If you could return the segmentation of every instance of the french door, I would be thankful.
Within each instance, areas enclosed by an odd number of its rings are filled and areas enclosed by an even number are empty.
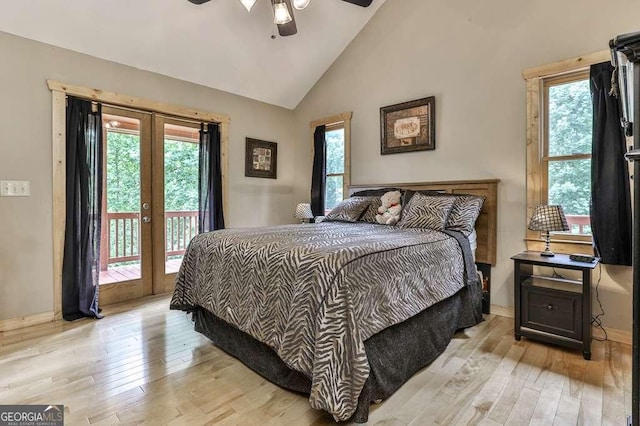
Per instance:
[[[155,294],[171,291],[175,284],[175,276],[178,271],[188,244],[197,233],[198,227],[198,186],[199,136],[200,124],[184,120],[154,115],[153,186],[153,245],[154,249],[153,270],[153,290]]]
[[[100,277],[100,304],[106,305],[153,294],[160,294],[171,290],[186,247],[197,231],[199,123],[134,110],[103,106],[103,140],[105,144],[102,218]]]

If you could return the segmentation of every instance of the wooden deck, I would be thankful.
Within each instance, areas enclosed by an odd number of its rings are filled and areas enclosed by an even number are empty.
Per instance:
[[[125,281],[140,279],[141,275],[140,270],[140,264],[117,267],[111,267],[106,271],[100,271],[99,284],[101,285],[106,284],[110,284]],[[178,271],[182,262],[182,258],[178,259],[172,259],[165,262],[165,270],[167,274],[179,272]]]
[[[290,392],[270,383],[216,347],[205,337],[194,331],[190,318],[182,312],[168,310],[169,295],[105,307],[105,319],[98,320],[83,319],[72,322],[59,321],[0,334],[0,399],[3,404],[64,404],[66,425],[115,425],[119,424],[186,425],[335,425],[331,417],[311,408],[307,396]],[[631,346],[613,342],[592,342],[592,361],[585,361],[580,352],[525,339],[516,343],[513,337],[513,319],[490,315],[485,322],[456,334],[444,353],[430,365],[416,374],[387,400],[372,407],[369,425],[559,425],[624,425],[631,410]]]

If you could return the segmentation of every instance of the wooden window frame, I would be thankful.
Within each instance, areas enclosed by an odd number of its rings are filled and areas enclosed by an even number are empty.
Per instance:
[[[526,140],[527,164],[527,213],[525,226],[527,226],[536,205],[547,203],[548,189],[547,185],[548,173],[548,159],[546,139],[547,132],[546,111],[547,88],[551,85],[576,80],[576,76],[588,75],[589,67],[594,64],[610,61],[610,53],[607,49],[598,52],[569,59],[525,70],[523,74],[526,84],[527,114]],[[560,253],[572,253],[576,252],[593,254],[592,241],[592,236],[552,233],[553,250]],[[540,251],[544,250],[544,243],[539,231],[532,231],[526,228],[525,241],[528,250]],[[574,158],[581,158],[585,155],[579,155]],[[575,156],[564,156],[571,159]]]
[[[326,125],[326,131],[336,130],[344,127],[344,173],[338,174],[327,174],[327,176],[343,176],[343,198],[348,194],[348,189],[351,183],[351,165],[350,161],[351,135],[351,126],[352,112],[346,112],[322,119],[313,121],[310,124],[312,145],[311,156],[311,170],[313,167],[313,158],[314,154],[313,141],[313,133],[315,132],[315,128],[321,125]]]
[[[342,129],[344,132],[343,140],[344,144],[344,157],[346,162],[346,134],[344,121],[326,126],[326,132],[336,131]],[[343,182],[343,201],[347,194],[346,190],[347,186],[344,185],[344,182],[346,182],[346,164],[343,167],[343,173],[326,173],[325,177],[328,181],[328,178],[333,177],[341,176]],[[326,197],[325,199],[325,215],[331,210],[326,208]]]
[[[549,166],[550,162],[555,161],[565,161],[585,159],[591,159],[592,154],[575,154],[549,157],[549,112],[548,108],[549,102],[549,89],[555,86],[589,79],[589,69],[581,70],[558,76],[554,76],[543,78],[541,82],[543,94],[541,108],[542,113],[541,118],[543,129],[540,140],[541,144],[540,163],[541,171],[540,175],[542,180],[540,198],[542,204],[548,204],[548,188]],[[562,241],[587,242],[591,245],[592,239],[592,235],[581,234],[553,233],[552,231],[551,236],[553,240]]]

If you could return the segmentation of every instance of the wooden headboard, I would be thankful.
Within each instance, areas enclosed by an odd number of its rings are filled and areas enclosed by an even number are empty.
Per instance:
[[[471,194],[485,197],[485,201],[476,225],[477,239],[476,262],[495,265],[497,257],[496,251],[497,235],[497,186],[500,179],[486,179],[484,180],[469,180],[411,183],[367,184],[361,185],[353,184],[349,186],[349,194],[362,190],[380,188],[396,188],[415,191],[424,190],[434,190],[457,194]]]

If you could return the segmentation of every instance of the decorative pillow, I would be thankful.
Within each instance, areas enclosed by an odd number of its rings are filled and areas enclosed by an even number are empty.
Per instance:
[[[366,197],[370,199],[370,203],[360,218],[359,221],[370,223],[377,223],[376,216],[378,212],[378,208],[382,205],[381,199],[378,195],[378,197]]]
[[[449,196],[433,196],[417,193],[412,196],[402,214],[402,218],[396,226],[408,228],[423,228],[437,230],[439,231],[444,230],[450,212],[455,201],[455,197]]]
[[[419,193],[423,195],[431,195],[435,196],[442,195],[451,195],[453,194],[448,194],[444,191],[432,190],[422,190],[418,191],[410,190],[406,190],[403,195],[402,205],[404,206],[408,205],[409,202],[413,196],[417,193]]]
[[[424,190],[426,191],[416,191],[407,190],[403,198],[406,206],[413,196],[418,193],[423,195],[436,196],[455,197],[455,201],[444,229],[462,232],[467,238],[475,228],[475,223],[480,213],[485,197],[466,194],[453,194],[440,191]]]
[[[331,221],[356,222],[371,203],[371,199],[368,197],[350,197],[341,202],[328,214],[326,216],[324,221],[330,222]]]
[[[456,231],[462,232],[465,236],[469,236],[473,231],[475,227],[475,223],[480,214],[484,201],[484,197],[469,195],[461,195],[455,196],[455,200],[446,223],[446,229]]]

